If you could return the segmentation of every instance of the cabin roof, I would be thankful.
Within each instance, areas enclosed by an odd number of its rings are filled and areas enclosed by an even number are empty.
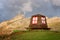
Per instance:
[[[39,14],[35,14],[37,15],[33,15],[32,17],[37,16],[41,16],[45,17],[46,16]]]

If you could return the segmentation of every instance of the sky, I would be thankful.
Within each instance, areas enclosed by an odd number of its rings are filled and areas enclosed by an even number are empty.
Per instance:
[[[35,14],[39,13],[48,17],[60,16],[60,0],[0,0],[0,22],[11,19],[12,18],[18,14],[22,12],[22,14],[23,12],[26,17],[30,17]]]

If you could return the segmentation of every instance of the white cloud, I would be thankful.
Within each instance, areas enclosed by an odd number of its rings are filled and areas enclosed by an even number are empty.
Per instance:
[[[31,12],[32,10],[32,5],[31,7],[32,2],[31,1],[27,1],[29,2],[23,4],[22,10],[26,12]]]
[[[0,4],[0,9],[5,7],[3,5],[1,2]]]
[[[53,4],[53,5],[58,6],[60,6],[60,0],[52,0]]]
[[[49,0],[44,0],[45,2],[49,2]]]

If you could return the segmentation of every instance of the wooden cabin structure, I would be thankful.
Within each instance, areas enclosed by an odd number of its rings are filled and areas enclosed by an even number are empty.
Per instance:
[[[38,15],[33,15],[31,18],[31,19],[30,23],[29,28],[34,29],[49,29],[47,25],[47,21],[45,16],[44,15],[36,14]]]

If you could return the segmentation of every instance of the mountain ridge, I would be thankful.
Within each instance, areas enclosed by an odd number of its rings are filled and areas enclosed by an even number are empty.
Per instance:
[[[7,29],[7,30],[10,29],[10,30],[16,30],[17,28],[18,30],[26,30],[27,27],[29,27],[29,24],[30,24],[30,18],[25,18],[23,14],[18,15],[10,20],[12,20],[4,21],[4,22],[0,23],[0,27],[1,29],[6,30]],[[56,29],[59,30],[60,29],[60,25],[56,25],[56,24],[59,24],[60,23],[60,17],[52,17],[52,18],[49,18],[48,17],[46,18],[47,19],[47,23],[49,28],[50,27],[52,30],[56,30]],[[59,26],[57,27],[57,26]],[[55,25],[56,25],[56,26]],[[56,27],[56,28],[55,28]],[[59,29],[58,29],[59,28]]]

